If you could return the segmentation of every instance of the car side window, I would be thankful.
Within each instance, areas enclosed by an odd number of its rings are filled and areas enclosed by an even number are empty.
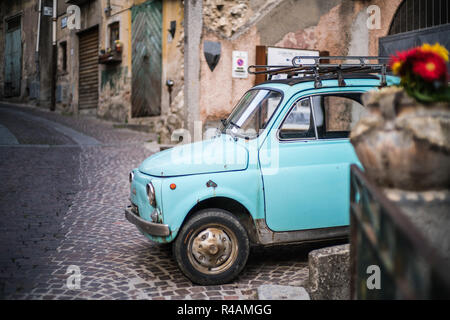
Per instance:
[[[287,116],[284,120],[279,130],[279,137],[281,140],[302,139],[308,139],[315,138],[315,134],[313,117],[311,111],[311,106],[309,98],[305,98],[296,102],[289,112]]]
[[[318,136],[319,139],[333,139],[348,138],[351,130],[356,124],[362,116],[368,112],[366,108],[361,104],[361,93],[349,93],[347,94],[326,95],[312,96]]]

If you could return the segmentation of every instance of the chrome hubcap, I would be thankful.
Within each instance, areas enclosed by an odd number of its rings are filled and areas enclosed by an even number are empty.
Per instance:
[[[191,249],[192,250],[192,254],[199,265],[208,269],[220,267],[222,265],[230,258],[232,251],[232,242],[227,234],[221,229],[211,227],[202,231],[194,238]]]

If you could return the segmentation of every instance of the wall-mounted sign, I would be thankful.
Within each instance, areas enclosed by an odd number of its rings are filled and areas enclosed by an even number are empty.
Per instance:
[[[232,77],[235,78],[248,78],[248,52],[246,51],[233,51],[232,54]]]
[[[267,47],[267,64],[270,65],[288,66],[292,66],[292,59],[296,56],[319,56],[319,51],[313,50],[306,50],[285,48],[271,47]],[[288,77],[286,74],[281,74],[279,75],[273,75],[271,79],[280,79]],[[314,63],[314,59],[304,59],[302,63],[308,63],[306,64]]]
[[[208,41],[204,41],[204,46],[203,44],[204,50],[204,55],[208,65],[211,71],[213,71],[220,59],[221,53],[221,44],[220,42]]]
[[[67,26],[67,20],[68,20],[67,16],[66,16],[62,18],[61,21],[61,29],[66,28]]]
[[[53,9],[52,7],[44,6],[43,9],[43,15],[46,16],[52,16],[53,14]]]

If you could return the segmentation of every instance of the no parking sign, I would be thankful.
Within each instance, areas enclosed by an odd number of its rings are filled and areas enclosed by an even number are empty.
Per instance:
[[[248,52],[244,51],[233,51],[232,54],[232,77],[235,78],[248,78]]]

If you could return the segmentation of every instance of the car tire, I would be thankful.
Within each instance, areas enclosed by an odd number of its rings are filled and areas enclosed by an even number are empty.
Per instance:
[[[173,253],[178,265],[181,270],[192,282],[202,285],[214,285],[227,283],[234,279],[244,268],[248,258],[250,248],[248,234],[237,218],[227,211],[219,209],[205,209],[195,214],[185,223],[173,244]]]

